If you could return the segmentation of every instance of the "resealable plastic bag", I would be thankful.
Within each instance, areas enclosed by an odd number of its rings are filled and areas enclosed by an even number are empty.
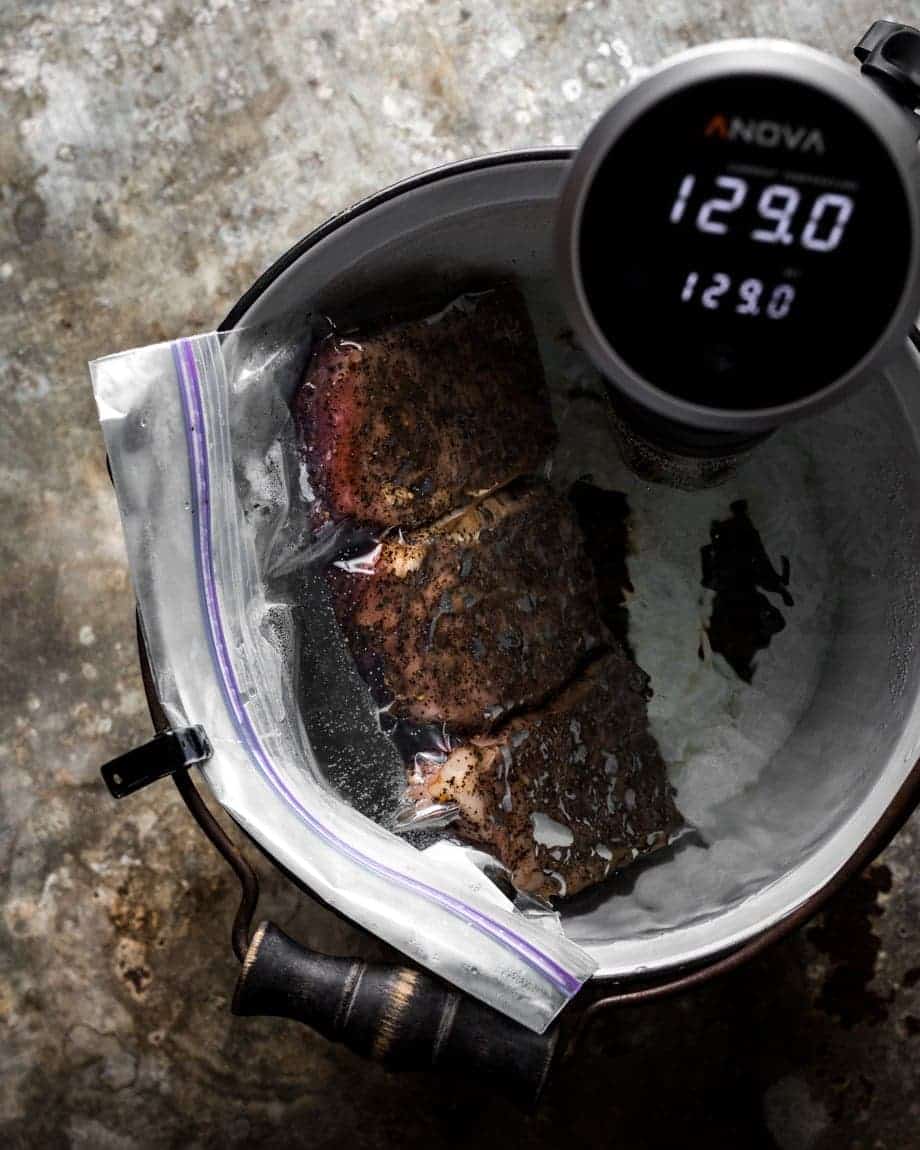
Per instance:
[[[120,509],[143,633],[158,696],[171,726],[202,725],[215,753],[201,769],[215,797],[273,858],[330,905],[460,988],[536,1031],[542,1031],[594,970],[594,961],[563,934],[556,914],[492,879],[498,872],[483,853],[431,833],[400,834],[405,776],[400,755],[381,724],[338,631],[321,570],[343,541],[311,527],[309,482],[298,456],[288,401],[311,355],[310,324],[294,316],[269,329],[208,333],[109,356],[91,363],[92,380]]]

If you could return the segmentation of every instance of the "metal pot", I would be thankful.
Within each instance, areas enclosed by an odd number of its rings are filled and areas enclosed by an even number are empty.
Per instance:
[[[819,537],[825,578],[816,608],[825,622],[813,678],[795,695],[797,709],[764,770],[721,798],[714,788],[702,838],[684,843],[625,883],[601,889],[561,910],[566,931],[598,961],[597,976],[571,1009],[572,1020],[612,1002],[649,998],[676,991],[740,963],[811,916],[845,880],[867,864],[894,834],[920,796],[920,646],[914,640],[920,617],[920,541],[909,513],[920,501],[920,390],[917,385],[920,356],[907,347],[894,369],[836,409],[803,423],[777,448],[800,459],[798,487],[787,494],[786,507],[806,502]],[[385,190],[327,222],[298,243],[256,282],[229,314],[221,328],[270,325],[296,309],[342,316],[365,314],[405,283],[429,282],[446,291],[470,281],[513,277],[524,287],[539,332],[550,338],[565,327],[553,280],[552,225],[559,187],[571,154],[564,149],[511,153],[450,165]],[[463,999],[467,1031],[452,1047],[458,996],[427,976],[412,971],[408,999],[418,990],[417,1015],[397,993],[399,975],[387,974],[367,1002],[350,1011],[352,1031],[343,1022],[341,988],[349,972],[321,973],[310,955],[269,928],[250,939],[248,927],[255,900],[254,878],[183,774],[179,785],[203,827],[236,868],[246,891],[234,938],[244,966],[234,1008],[240,1013],[283,1013],[317,1025],[325,1033],[401,1065],[431,1062],[480,1062],[492,1074],[509,1074],[520,1098],[537,1094],[557,1046],[556,1032],[540,1037],[528,1033]],[[776,466],[759,480],[776,486],[769,498],[782,506],[785,468]],[[381,1038],[385,1017],[400,1020],[406,1042]],[[799,575],[805,586],[814,573],[806,568]],[[162,718],[149,688],[154,719]],[[768,698],[763,721],[773,719]]]

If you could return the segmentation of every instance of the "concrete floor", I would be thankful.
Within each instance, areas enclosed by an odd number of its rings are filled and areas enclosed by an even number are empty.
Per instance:
[[[594,1028],[583,1061],[564,1072],[537,1116],[528,1118],[465,1082],[392,1077],[289,1023],[232,1019],[227,1006],[237,970],[226,941],[236,898],[231,875],[192,824],[170,784],[160,784],[116,808],[98,782],[98,764],[149,735],[134,646],[132,596],[85,365],[95,355],[212,326],[259,271],[304,231],[365,193],[432,164],[501,148],[577,141],[620,84],[667,53],[723,35],[787,35],[844,55],[879,9],[867,0],[670,0],[570,3],[561,0],[324,0],[313,4],[252,0],[24,0],[0,8],[0,527],[0,797],[0,1019],[0,1145],[12,1147],[143,1147],[481,1145],[665,1147],[673,1144],[806,1150],[920,1146],[920,821],[915,817],[890,849],[812,925],[747,968],[692,996],[614,1014]],[[265,910],[292,934],[331,951],[372,951],[374,946],[267,873]],[[920,23],[920,5],[902,0],[891,15]]]

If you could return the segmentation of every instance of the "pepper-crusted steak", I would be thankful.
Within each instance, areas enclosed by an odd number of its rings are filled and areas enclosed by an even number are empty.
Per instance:
[[[657,744],[647,725],[648,676],[617,649],[591,666],[587,673],[544,709],[514,718],[493,736],[481,736],[450,752],[445,763],[409,788],[413,798],[458,803],[460,814],[454,827],[458,836],[488,848],[510,869],[515,887],[547,897],[575,894],[641,855],[664,846],[681,823]]]
[[[330,336],[317,350],[294,401],[294,414],[311,481],[325,511],[336,519],[349,517],[373,525],[413,528],[430,522],[517,477],[538,470],[553,447],[556,437],[539,350],[524,301],[517,289],[505,284],[485,292],[464,296],[436,316],[399,325],[376,336],[354,340]]]
[[[518,483],[423,531],[388,536],[380,545],[371,573],[334,572],[336,612],[356,659],[395,716],[415,723],[442,722],[455,732],[488,731],[503,712],[522,706],[531,707],[563,686],[605,634],[597,613],[593,574],[571,506],[544,482]]]

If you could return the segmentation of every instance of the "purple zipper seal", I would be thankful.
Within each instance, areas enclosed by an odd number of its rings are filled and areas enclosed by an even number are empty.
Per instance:
[[[192,338],[175,341],[172,347],[183,412],[191,476],[192,508],[196,524],[196,565],[199,587],[213,661],[219,672],[221,692],[242,743],[270,785],[310,829],[334,848],[360,865],[437,903],[481,932],[501,942],[570,998],[580,989],[584,982],[508,927],[451,895],[392,869],[359,851],[319,822],[302,804],[284,782],[261,743],[246,711],[230,656],[217,593],[211,533],[210,479],[206,448],[206,431],[199,374]]]

